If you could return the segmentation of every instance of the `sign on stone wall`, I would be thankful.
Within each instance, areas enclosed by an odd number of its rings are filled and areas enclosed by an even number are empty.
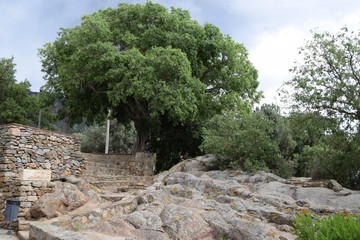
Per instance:
[[[51,170],[30,169],[29,169],[22,169],[20,172],[20,179],[22,180],[37,181],[35,180],[42,181],[50,181],[51,179]]]

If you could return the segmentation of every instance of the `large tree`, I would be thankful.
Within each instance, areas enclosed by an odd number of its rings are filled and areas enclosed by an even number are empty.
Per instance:
[[[300,53],[302,57],[302,61],[298,62],[295,67],[291,70],[295,77],[285,84],[293,87],[294,92],[293,96],[296,104],[311,111],[316,111],[328,116],[338,118],[348,122],[354,122],[358,124],[360,119],[360,41],[359,32],[354,32],[350,31],[346,28],[342,28],[339,33],[333,34],[328,32],[320,33],[314,33],[312,40],[308,41],[304,47],[302,47]]]
[[[249,61],[247,52],[244,46],[235,42],[228,36],[221,33],[218,28],[210,24],[201,25],[192,19],[187,11],[173,8],[170,11],[161,5],[148,2],[144,5],[132,5],[120,3],[118,8],[108,8],[83,17],[81,25],[68,29],[62,29],[55,41],[44,46],[40,53],[47,82],[43,90],[57,95],[66,109],[66,116],[73,124],[84,116],[90,120],[105,117],[110,109],[113,116],[123,123],[133,121],[138,134],[136,151],[144,151],[150,134],[159,130],[164,119],[173,126],[179,126],[196,118],[206,118],[226,108],[235,107],[258,100],[260,95],[256,90],[258,85],[257,72]]]

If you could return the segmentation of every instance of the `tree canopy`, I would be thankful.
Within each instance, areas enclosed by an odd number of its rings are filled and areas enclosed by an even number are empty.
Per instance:
[[[37,105],[34,97],[29,95],[30,89],[30,83],[26,81],[18,83],[16,81],[15,74],[16,72],[14,60],[13,58],[0,58],[0,124],[10,123],[14,123],[27,124],[35,117],[38,111],[36,107]]]
[[[113,117],[124,123],[133,121],[138,134],[137,151],[143,151],[150,134],[160,126],[163,120],[175,127],[198,118],[206,118],[215,114],[226,108],[231,108],[249,105],[258,100],[261,94],[255,90],[258,86],[257,72],[248,59],[248,53],[243,45],[235,42],[228,36],[221,33],[218,28],[210,24],[201,25],[192,19],[188,11],[173,8],[169,10],[158,4],[148,2],[143,5],[119,4],[119,8],[108,8],[83,17],[81,25],[67,29],[61,29],[58,37],[54,42],[46,44],[40,51],[47,82],[43,90],[58,96],[66,110],[66,115],[73,124],[85,116],[90,120],[105,118],[110,108]]]
[[[290,70],[294,75],[293,79],[285,83],[294,88],[294,100],[300,107],[304,107],[311,111],[317,111],[329,117],[341,118],[343,121],[359,123],[360,117],[360,38],[358,32],[349,31],[347,28],[342,28],[339,33],[333,34],[328,32],[320,33],[314,33],[312,40],[308,41],[305,46],[301,48],[302,62],[298,62],[295,67]]]

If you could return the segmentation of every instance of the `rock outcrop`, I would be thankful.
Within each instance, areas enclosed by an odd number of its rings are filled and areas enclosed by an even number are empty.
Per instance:
[[[88,197],[83,193],[74,185],[70,183],[62,182],[58,182],[55,184],[55,188],[54,192],[44,194],[31,208],[30,211],[31,216],[36,219],[44,217],[49,218],[53,218],[58,216],[64,213],[71,211],[80,207],[88,201]]]
[[[117,216],[91,228],[96,231],[101,231],[103,224],[114,227],[121,222],[121,226],[126,226],[127,230],[122,233],[118,232],[116,236],[129,237],[136,239],[263,239],[294,239],[297,237],[291,234],[291,228],[295,213],[310,211],[321,214],[328,214],[344,210],[351,212],[357,212],[360,204],[360,192],[343,189],[335,180],[312,182],[308,179],[303,178],[300,185],[299,179],[285,180],[271,173],[259,172],[254,175],[250,175],[240,171],[208,171],[214,156],[209,155],[184,161],[166,172],[159,175],[154,179],[155,183],[139,194],[139,204],[134,212],[125,216]]]
[[[154,184],[144,190],[138,191],[136,196],[132,195],[131,208],[125,207],[128,211],[118,211],[112,215],[87,225],[89,217],[76,215],[76,219],[83,219],[82,231],[86,234],[93,232],[102,236],[107,235],[115,239],[255,239],[259,240],[268,239],[290,240],[296,238],[291,232],[293,221],[295,214],[311,211],[315,213],[324,215],[342,211],[353,213],[358,213],[360,204],[360,192],[342,188],[335,180],[319,181],[313,182],[306,178],[285,180],[271,173],[259,172],[253,175],[238,171],[211,171],[209,167],[214,158],[210,155],[184,161],[169,170],[158,175],[154,179]]]

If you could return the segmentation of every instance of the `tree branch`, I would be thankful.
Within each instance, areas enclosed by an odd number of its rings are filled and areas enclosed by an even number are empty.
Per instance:
[[[213,88],[209,88],[205,90],[205,93],[210,93],[214,91],[214,90],[221,89],[221,87],[211,87]]]
[[[96,94],[101,94],[110,92],[112,91],[97,91],[92,85],[88,85],[89,88],[93,90]]]
[[[203,82],[206,76],[207,75],[214,69],[217,67],[219,67],[227,63],[228,62],[225,58],[224,56],[222,59],[223,60],[221,60],[218,62],[212,65],[206,69],[203,73],[200,78],[200,81]]]
[[[358,77],[354,68],[353,57],[354,55],[350,50],[348,46],[348,51],[350,56],[349,60],[349,64],[352,72],[352,74],[354,78],[360,86],[360,78]]]
[[[354,116],[356,117],[356,113],[351,112],[347,111],[342,108],[335,107],[328,105],[324,105],[326,106],[322,106],[323,111],[324,110],[329,109],[342,113],[347,115]]]
[[[334,73],[334,77],[341,81],[342,83],[343,79],[341,75],[333,65],[326,55],[324,57],[326,62],[330,67],[331,71]]]

